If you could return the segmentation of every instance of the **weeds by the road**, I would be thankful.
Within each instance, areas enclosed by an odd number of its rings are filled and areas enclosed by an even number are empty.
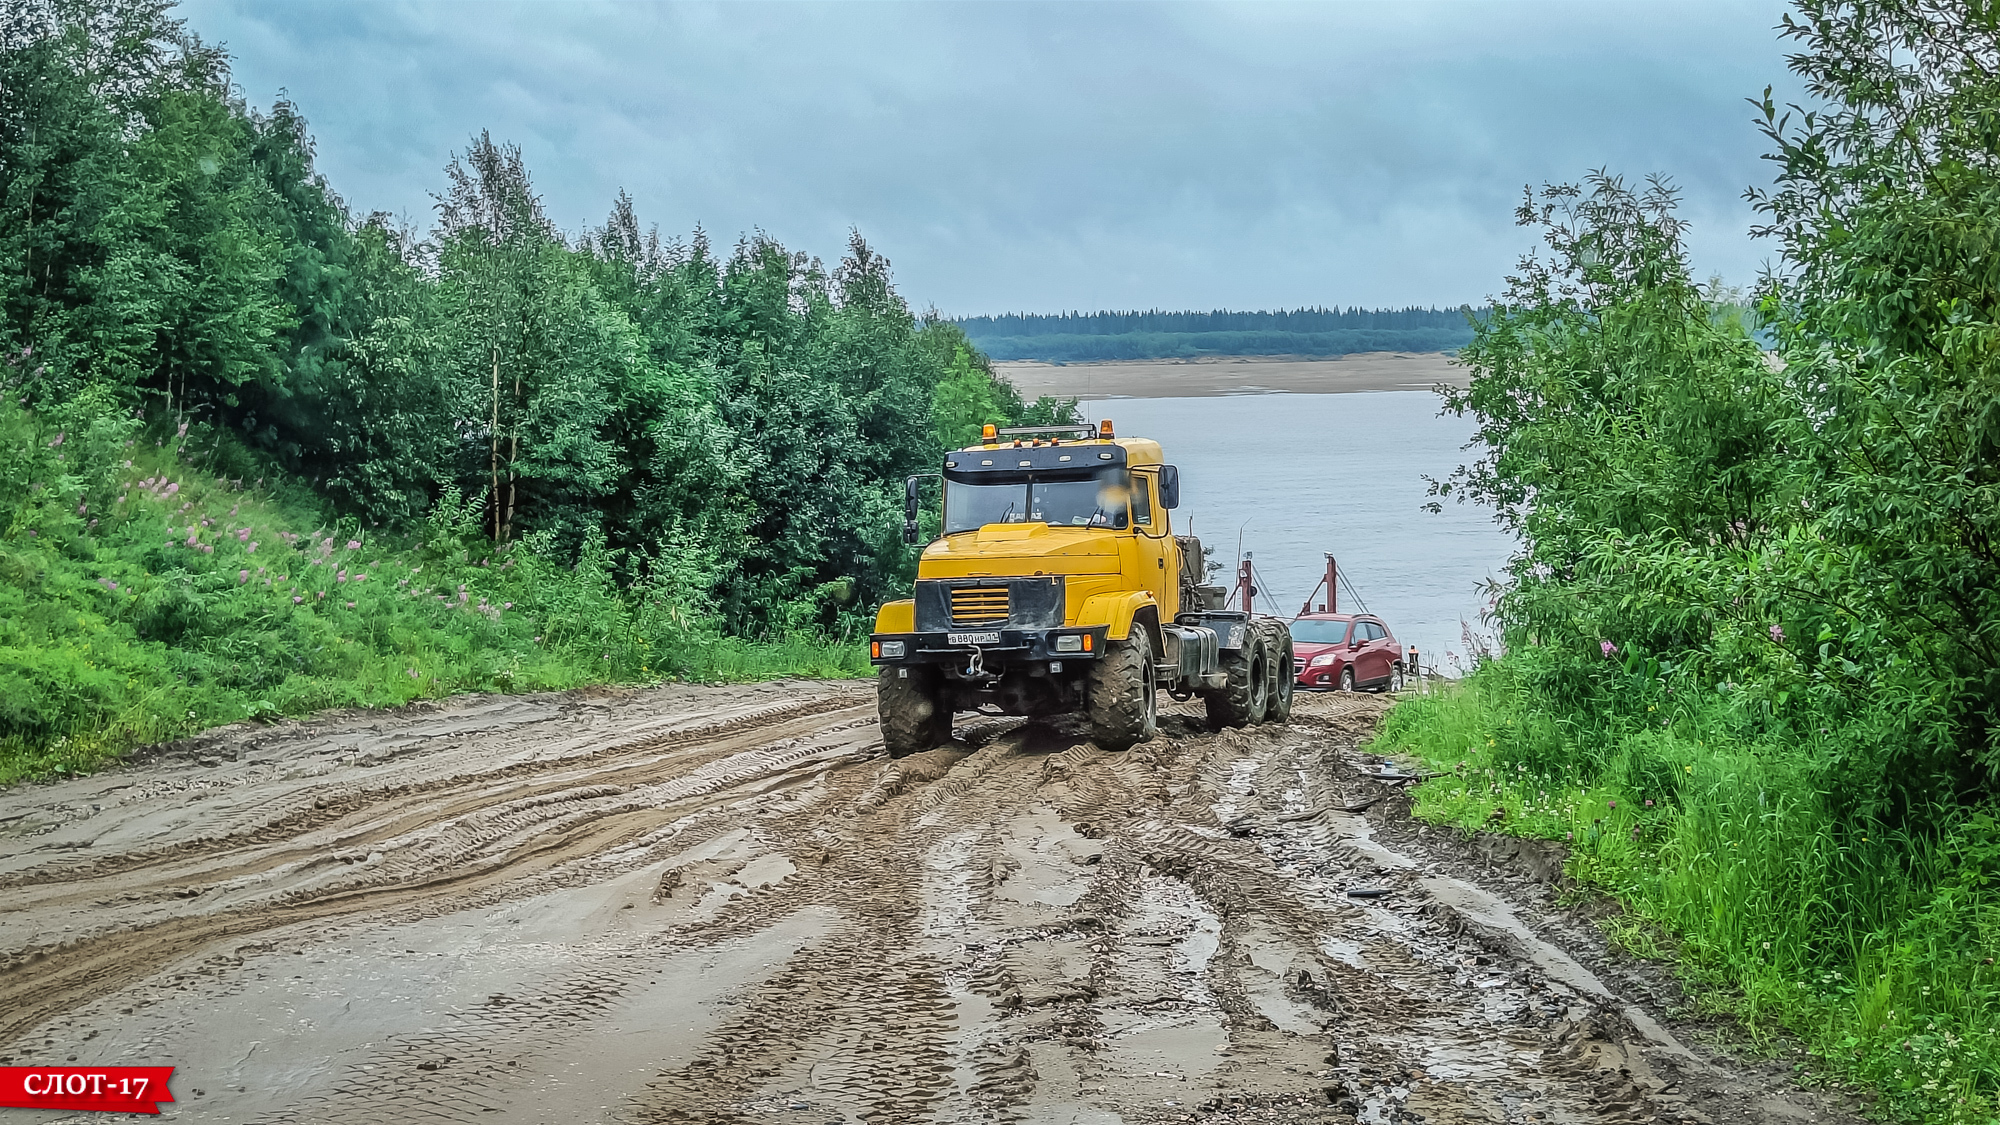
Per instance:
[[[860,645],[804,635],[758,642],[720,636],[677,600],[669,583],[654,579],[620,590],[604,546],[587,543],[575,566],[556,565],[546,544],[534,539],[494,551],[484,538],[472,506],[446,503],[417,534],[393,536],[362,528],[356,519],[324,522],[320,503],[299,487],[231,478],[226,458],[188,448],[187,427],[150,439],[122,412],[84,398],[58,417],[39,417],[0,399],[0,497],[13,518],[0,532],[0,780],[88,770],[130,747],[245,718],[300,714],[324,708],[393,706],[463,691],[539,691],[596,683],[861,675],[868,665]]]
[[[1626,944],[1643,954],[1650,926],[1673,937],[1684,971],[1705,1002],[1735,1015],[1755,1033],[1781,1027],[1804,1039],[1814,1054],[1813,1070],[1873,1085],[1896,1115],[1929,1122],[1992,1122],[2000,1067],[2000,901],[1992,876],[2000,867],[2000,836],[1991,813],[1962,814],[1928,835],[1843,828],[1821,786],[1822,749],[1743,738],[1722,700],[1649,704],[1642,720],[1587,730],[1537,707],[1502,660],[1444,694],[1403,701],[1391,712],[1373,750],[1415,756],[1448,775],[1418,789],[1418,816],[1458,827],[1564,841],[1571,853],[1567,874],[1615,896],[1628,910]]]

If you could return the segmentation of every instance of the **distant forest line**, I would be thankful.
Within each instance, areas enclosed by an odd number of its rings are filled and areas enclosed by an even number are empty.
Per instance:
[[[1205,355],[1341,355],[1374,351],[1453,351],[1471,341],[1473,320],[1484,312],[1468,308],[1333,309],[1318,307],[1289,310],[1185,312],[1141,311],[1049,314],[1013,314],[959,318],[956,323],[979,349],[995,360],[1037,360],[1056,363],[1130,359],[1183,358]]]

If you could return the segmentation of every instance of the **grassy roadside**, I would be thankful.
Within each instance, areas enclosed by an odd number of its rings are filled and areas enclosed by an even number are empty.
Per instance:
[[[1801,1074],[1859,1082],[1879,1092],[1884,1113],[1899,1120],[1958,1123],[2000,1121],[1993,1092],[2000,1087],[2000,1010],[1996,1005],[2000,927],[1992,815],[1982,813],[1926,838],[1840,829],[1815,784],[1814,748],[1742,741],[1715,705],[1679,703],[1671,714],[1652,709],[1623,726],[1587,730],[1530,705],[1502,660],[1441,695],[1403,700],[1391,711],[1371,751],[1413,757],[1448,775],[1418,788],[1416,814],[1429,822],[1565,842],[1571,851],[1567,874],[1624,904],[1611,936],[1636,954],[1675,959],[1706,1008],[1733,1016],[1758,1037],[1781,1028],[1806,1042],[1811,1055]]]
[[[88,771],[132,747],[247,718],[302,714],[333,707],[386,707],[468,691],[521,692],[676,679],[714,681],[865,675],[869,668],[861,645],[808,635],[757,643],[718,635],[664,578],[620,588],[609,552],[589,543],[573,567],[552,563],[548,544],[531,540],[493,551],[471,504],[443,503],[426,527],[399,536],[363,529],[357,520],[327,521],[316,499],[299,487],[229,474],[227,451],[201,450],[186,431],[142,437],[139,423],[83,402],[66,417],[39,417],[0,402],[0,588],[0,781]]]

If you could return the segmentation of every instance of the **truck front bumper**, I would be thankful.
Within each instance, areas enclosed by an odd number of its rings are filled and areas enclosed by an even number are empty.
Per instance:
[[[1095,660],[1104,653],[1108,629],[1104,626],[1055,629],[975,629],[904,633],[875,633],[870,636],[871,663],[877,666],[919,664],[964,664],[976,649],[987,666],[1024,662]]]

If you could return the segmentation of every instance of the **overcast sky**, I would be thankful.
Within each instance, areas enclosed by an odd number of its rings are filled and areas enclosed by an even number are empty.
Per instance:
[[[673,236],[702,225],[719,244],[759,227],[789,246],[836,260],[852,226],[892,260],[899,288],[914,305],[953,314],[1074,309],[1446,305],[1485,300],[1532,238],[1511,219],[1524,184],[1575,178],[1600,165],[1631,176],[1666,172],[1684,189],[1698,269],[1747,284],[1774,250],[1749,238],[1745,186],[1769,179],[1746,101],[1770,83],[1789,91],[1777,3],[923,4],[517,4],[191,0],[179,10],[202,37],[229,47],[243,94],[262,107],[286,90],[311,123],[322,171],[357,211],[387,210],[427,224],[444,165],[480,128],[521,146],[553,218],[571,232],[602,221],[618,189],[633,195],[642,220]]]

